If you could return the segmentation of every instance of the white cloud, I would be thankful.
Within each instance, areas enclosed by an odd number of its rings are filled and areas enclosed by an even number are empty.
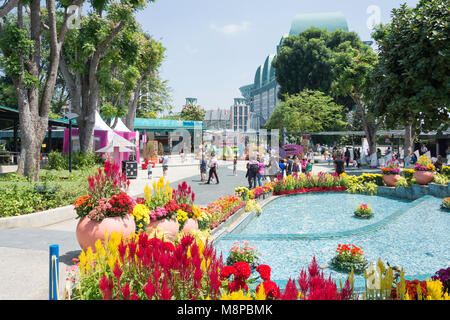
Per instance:
[[[216,26],[216,25],[211,23],[210,28],[221,33],[228,35],[234,35],[240,32],[245,31],[249,28],[250,24],[250,22],[246,21],[244,21],[239,24],[230,24],[220,27]]]

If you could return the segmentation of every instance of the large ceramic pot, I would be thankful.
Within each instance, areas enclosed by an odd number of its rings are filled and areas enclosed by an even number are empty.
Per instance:
[[[197,220],[190,218],[188,219],[187,219],[184,225],[182,230],[184,233],[188,233],[194,230],[198,230],[198,224]]]
[[[95,243],[99,238],[103,243],[105,240],[105,231],[107,231],[110,236],[114,231],[126,237],[134,233],[136,228],[134,218],[130,215],[126,215],[123,217],[109,217],[104,219],[100,222],[93,221],[87,217],[82,218],[77,225],[76,236],[80,246],[85,252],[90,246],[95,253]]]
[[[172,241],[175,239],[178,233],[179,229],[179,225],[178,221],[174,218],[170,219],[165,219],[154,221],[149,224],[147,228],[147,231],[151,233],[152,231],[157,230],[158,230],[164,233],[167,240]]]
[[[400,176],[401,175],[396,174],[394,175],[391,174],[387,175],[383,175],[382,177],[385,184],[390,187],[395,187],[398,180],[399,180]]]
[[[418,184],[422,185],[426,185],[434,180],[434,172],[432,171],[415,171],[414,174],[414,176]]]

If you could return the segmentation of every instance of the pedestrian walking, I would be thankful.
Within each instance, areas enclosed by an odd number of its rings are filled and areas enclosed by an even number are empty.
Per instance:
[[[256,187],[257,173],[258,175],[259,169],[259,164],[257,160],[253,159],[254,160],[250,160],[247,164],[247,171],[246,176],[248,180],[249,185],[249,189]]]
[[[216,183],[219,184],[219,179],[217,173],[218,161],[214,153],[211,154],[212,158],[210,159],[209,166],[209,176],[208,180],[206,184],[210,184],[210,179],[211,181],[212,176],[214,176],[216,180]]]
[[[338,176],[339,175],[345,172],[345,163],[343,159],[342,160],[342,155],[339,151],[336,156],[336,160],[334,162],[335,172]]]
[[[169,158],[167,154],[164,154],[162,161],[163,175],[164,179],[166,177],[168,169],[168,166]]]
[[[235,156],[233,162],[233,175],[236,176],[237,174],[237,156]]]
[[[202,154],[202,158],[200,160],[200,166],[201,182],[205,182],[206,180],[207,164],[207,160],[205,154]]]

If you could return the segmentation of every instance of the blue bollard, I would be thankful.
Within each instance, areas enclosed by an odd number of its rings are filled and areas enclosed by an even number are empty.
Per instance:
[[[59,246],[57,245],[50,245],[49,250],[50,250],[49,257],[49,300],[58,300],[59,286]]]

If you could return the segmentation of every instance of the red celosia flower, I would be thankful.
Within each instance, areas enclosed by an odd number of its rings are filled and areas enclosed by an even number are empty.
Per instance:
[[[120,279],[122,274],[122,271],[118,263],[116,261],[116,263],[114,267],[113,273],[117,280],[118,284],[120,283]]]
[[[233,266],[226,266],[222,269],[221,274],[222,281],[223,280],[228,278],[233,274],[235,274],[236,270]]]
[[[150,278],[147,280],[147,284],[143,287],[143,290],[149,300],[151,300],[155,293],[155,288]]]
[[[240,279],[238,278],[236,278],[236,279],[228,284],[228,288],[229,292],[232,292],[242,290],[248,291],[248,287],[246,283]]]
[[[284,292],[281,298],[283,300],[297,300],[298,298],[298,290],[293,280],[289,279],[287,284],[286,285]]]
[[[130,298],[130,290],[129,285],[127,282],[120,290],[124,299],[127,300]]]
[[[267,265],[259,265],[256,269],[256,270],[260,275],[261,279],[265,280],[263,281],[270,280],[271,268]]]
[[[262,285],[263,285],[266,297],[268,297],[274,299],[278,299],[281,295],[280,289],[279,288],[276,283],[270,280],[267,280],[262,283]],[[259,284],[256,288],[256,291],[257,293],[261,284]]]
[[[251,269],[248,263],[241,261],[239,261],[233,264],[233,266],[236,270],[235,274],[235,277],[240,279],[243,280],[247,279],[250,277],[251,273]]]

